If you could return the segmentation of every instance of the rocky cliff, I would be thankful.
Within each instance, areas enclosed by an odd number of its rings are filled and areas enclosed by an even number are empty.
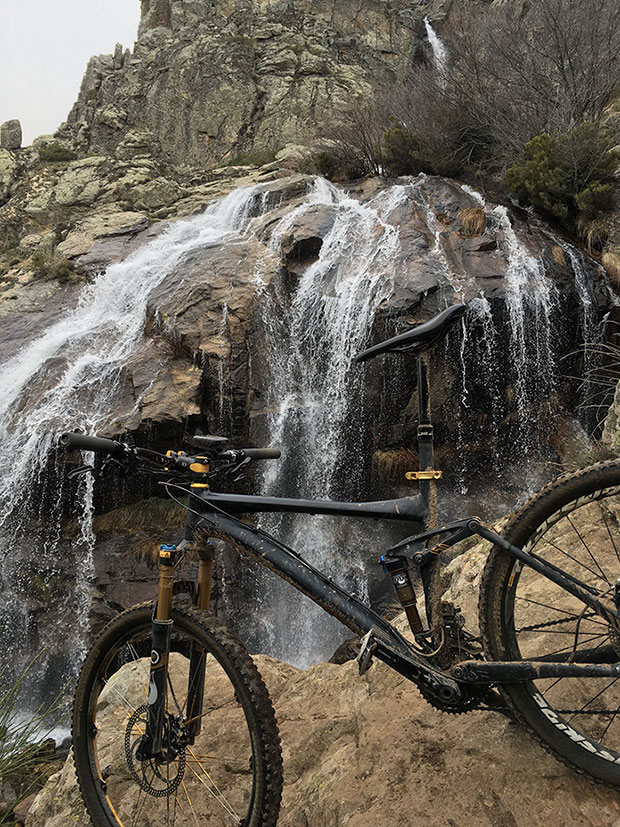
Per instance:
[[[214,4],[200,0],[143,0],[139,35],[134,51],[91,59],[77,101],[68,119],[66,134],[76,138],[81,151],[126,156],[135,140],[148,144],[154,154],[179,164],[207,164],[249,150],[281,148],[285,143],[307,141],[354,100],[364,101],[372,84],[393,82],[402,77],[423,40],[422,17],[433,11],[433,3],[377,3],[372,0],[353,3],[346,0],[255,2],[251,0],[222,0]]]

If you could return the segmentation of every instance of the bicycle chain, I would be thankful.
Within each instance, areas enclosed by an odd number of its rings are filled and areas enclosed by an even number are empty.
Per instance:
[[[602,715],[606,714],[611,715],[617,715],[620,711],[616,709],[585,710],[583,709],[556,709],[555,712],[564,715]],[[511,715],[510,707],[506,706],[501,707],[490,705],[468,706],[456,709],[442,708],[442,711],[450,712],[471,711],[494,711],[506,714]],[[523,627],[518,631],[531,631],[575,620],[571,617],[533,625],[528,627]],[[481,637],[471,637],[470,643],[482,643]],[[434,706],[440,709],[439,704],[435,703],[422,692],[426,700]],[[590,615],[584,615],[584,619],[588,617],[594,616],[594,612]],[[484,687],[485,692],[489,687]]]
[[[569,617],[531,625],[532,626],[521,627],[514,632],[518,633],[520,632],[535,631],[539,629],[546,628],[564,623],[573,622],[576,617]],[[594,612],[583,616],[584,620],[597,615]]]

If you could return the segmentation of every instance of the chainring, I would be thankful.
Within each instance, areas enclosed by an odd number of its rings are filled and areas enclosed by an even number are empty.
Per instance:
[[[423,698],[432,706],[440,711],[452,714],[461,714],[480,707],[488,690],[488,686],[483,686],[479,687],[466,685],[460,685],[461,696],[458,700],[448,701],[439,697],[431,690],[427,687],[418,685],[418,689]]]

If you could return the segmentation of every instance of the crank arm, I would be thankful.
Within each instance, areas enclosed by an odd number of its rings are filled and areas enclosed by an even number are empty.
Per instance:
[[[480,661],[465,661],[456,665],[452,670],[452,676],[460,682],[489,684],[508,683],[528,681],[544,678],[562,678],[566,677],[585,678],[593,677],[600,678],[620,678],[620,663],[612,664],[593,664],[532,661],[488,662]]]
[[[358,661],[361,675],[369,667],[371,658],[375,657],[382,661],[415,684],[422,687],[435,694],[444,702],[454,702],[461,695],[458,682],[449,675],[438,670],[425,661],[419,661],[413,652],[409,656],[391,647],[374,627],[364,638]]]

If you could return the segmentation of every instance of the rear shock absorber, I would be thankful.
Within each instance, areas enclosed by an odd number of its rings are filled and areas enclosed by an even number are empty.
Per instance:
[[[424,631],[419,613],[417,607],[417,601],[408,568],[406,559],[399,557],[382,557],[380,561],[385,569],[390,575],[399,601],[404,610],[414,635],[418,635]]]

